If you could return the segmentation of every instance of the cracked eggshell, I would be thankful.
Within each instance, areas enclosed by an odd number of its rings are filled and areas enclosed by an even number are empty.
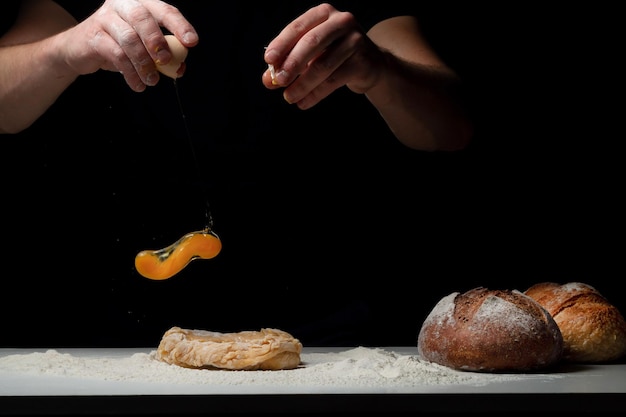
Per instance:
[[[172,54],[172,58],[169,63],[164,65],[156,64],[158,71],[167,76],[174,79],[179,78],[183,75],[185,67],[185,60],[189,50],[183,45],[180,42],[174,35],[164,35]]]

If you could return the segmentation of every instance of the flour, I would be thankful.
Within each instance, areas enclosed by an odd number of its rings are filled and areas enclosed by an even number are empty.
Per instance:
[[[259,385],[317,387],[342,387],[351,386],[393,388],[463,384],[482,385],[521,378],[525,375],[507,374],[487,374],[458,371],[422,360],[416,355],[399,354],[394,351],[380,348],[355,347],[335,352],[314,353],[301,353],[302,364],[297,369],[273,371],[236,371],[212,369],[189,369],[159,361],[156,357],[156,351],[140,352],[118,357],[90,356],[63,353],[53,349],[23,354],[13,354],[0,357],[0,371],[30,375],[39,375],[113,381],[127,381],[151,383],[210,385],[239,385],[254,386]]]

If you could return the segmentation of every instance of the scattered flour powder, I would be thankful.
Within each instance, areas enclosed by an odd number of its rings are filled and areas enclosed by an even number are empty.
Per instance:
[[[435,385],[466,384],[483,385],[505,380],[522,379],[525,375],[507,374],[486,374],[458,371],[422,360],[411,354],[400,354],[390,349],[357,347],[330,353],[301,353],[302,364],[297,369],[273,371],[239,371],[208,369],[189,369],[165,363],[155,358],[156,351],[131,353],[125,356],[111,357],[63,353],[53,349],[22,354],[10,354],[0,358],[0,371],[30,375],[39,375],[115,381],[149,382],[173,384],[229,385],[315,386],[336,387],[354,386],[369,387],[414,387]]]

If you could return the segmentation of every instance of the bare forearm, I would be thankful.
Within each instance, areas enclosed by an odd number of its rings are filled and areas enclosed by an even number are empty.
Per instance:
[[[368,98],[378,110],[398,139],[408,147],[420,150],[441,150],[446,151],[463,149],[469,144],[473,131],[472,119],[467,112],[467,104],[463,95],[461,81],[452,69],[446,65],[423,37],[417,19],[406,16],[402,16],[382,21],[367,33],[378,46],[383,56],[376,82],[364,92]]]
[[[397,138],[408,147],[421,150],[458,150],[466,147],[472,135],[472,127],[469,116],[465,112],[460,82],[456,75],[447,69],[414,64],[403,61],[388,53],[386,70],[382,72],[380,81],[365,94],[377,109]]]
[[[0,133],[16,133],[28,127],[49,108],[64,90],[75,80],[78,75],[58,60],[58,56],[50,52],[55,50],[54,46],[55,37],[33,43],[4,47],[0,48],[0,62],[4,62],[0,69]]]

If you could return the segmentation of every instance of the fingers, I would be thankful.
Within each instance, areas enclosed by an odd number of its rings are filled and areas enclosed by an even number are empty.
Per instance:
[[[285,89],[283,96],[288,103],[296,103],[302,109],[310,108],[339,88],[345,85],[353,78],[358,76],[360,64],[359,54],[360,46],[364,38],[359,32],[353,32],[327,49],[320,55],[308,63],[305,72]]]
[[[172,56],[162,31],[163,27],[175,34],[185,46],[194,46],[198,41],[198,36],[193,27],[176,8],[159,0],[107,0],[93,16],[102,26],[103,31],[110,36],[110,41],[103,39],[94,39],[100,53],[111,61],[109,65],[114,67],[123,74],[128,85],[135,91],[142,91],[148,86],[156,85],[160,77],[155,63],[166,64],[171,60]]]
[[[153,16],[158,18],[158,22],[160,26],[165,28],[179,39],[183,45],[189,48],[194,46],[199,42],[199,37],[195,29],[191,24],[180,12],[177,8],[167,3],[160,1],[150,1],[143,4]],[[163,46],[161,44],[155,46]]]
[[[338,11],[328,4],[323,4],[309,10],[286,26],[281,32],[268,46],[265,53],[265,61],[276,68],[276,83],[283,86],[287,85],[304,72],[309,62],[324,52],[327,48],[358,27],[352,14]]]
[[[120,19],[116,19],[116,21],[107,25],[108,33],[114,43],[113,47],[115,51],[115,66],[127,77],[130,72],[134,72],[140,79],[142,83],[148,86],[154,85],[158,82],[159,77],[154,60],[155,52],[153,47],[148,47],[144,44],[144,40],[139,33],[130,26],[127,21]],[[146,38],[146,42],[153,44],[158,43],[154,34],[150,34],[151,38]],[[165,47],[157,47],[161,49],[161,56],[164,52],[168,52],[165,61],[170,59],[169,53]]]
[[[150,81],[142,79],[137,71],[135,66],[126,53],[112,37],[108,33],[102,32],[97,32],[89,42],[90,47],[100,56],[103,62],[100,67],[105,70],[120,72],[128,85],[133,91],[140,92],[145,90]]]
[[[268,88],[286,87],[283,96],[288,103],[296,103],[301,109],[311,108],[338,88],[357,78],[363,77],[367,72],[368,63],[362,58],[368,56],[367,49],[373,45],[368,41],[352,13],[338,11],[328,4],[323,4],[309,10],[286,26],[276,38],[266,47],[265,61],[274,68],[275,77],[273,81],[269,69],[262,76],[262,82]]]

